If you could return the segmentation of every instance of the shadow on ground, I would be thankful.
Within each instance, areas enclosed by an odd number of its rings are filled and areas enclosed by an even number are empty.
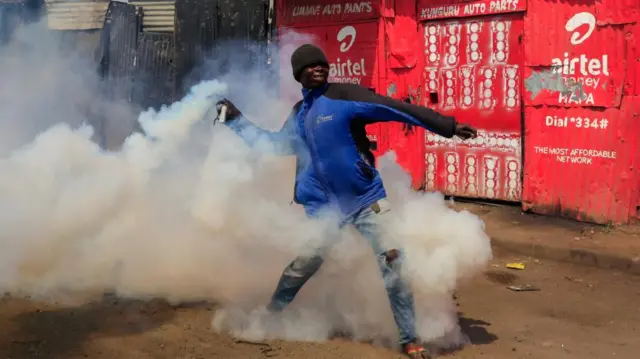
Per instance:
[[[466,317],[461,313],[459,313],[459,323],[462,330],[469,338],[473,345],[487,345],[492,343],[498,339],[496,335],[488,331],[487,327],[491,326],[491,324],[487,322],[482,320],[478,320]]]
[[[77,307],[70,307],[50,309],[45,306],[39,307],[44,309],[39,309],[35,306],[28,309],[10,319],[11,332],[9,336],[0,339],[0,357],[16,359],[39,358],[65,358],[69,356],[83,356],[83,346],[86,342],[103,337],[120,337],[137,334],[155,329],[172,319],[176,310],[167,303],[161,300],[140,301],[136,300],[124,300],[105,296],[99,301],[90,303]]]
[[[464,313],[458,313],[459,320],[459,324],[463,333],[467,335],[470,341],[470,345],[487,345],[492,343],[498,339],[497,335],[490,332],[486,329],[492,324],[488,322],[481,320],[472,319],[464,316]],[[443,349],[435,347],[430,347],[433,352],[443,356],[453,355],[464,348],[464,346],[455,348]]]
[[[462,330],[469,338],[471,345],[487,345],[495,342],[499,337],[491,332],[486,328],[492,325],[488,322],[474,319],[464,316],[464,313],[458,313],[459,320],[459,324]],[[387,348],[394,348],[396,343],[386,341],[361,339],[360,338],[359,342],[365,343],[376,346]],[[438,348],[438,344],[431,345],[428,345],[432,351],[442,355],[454,354],[458,351],[464,349],[464,347],[454,348],[445,350]],[[353,336],[349,333],[340,331],[336,331],[330,335],[330,339],[341,339],[349,341],[354,341]]]

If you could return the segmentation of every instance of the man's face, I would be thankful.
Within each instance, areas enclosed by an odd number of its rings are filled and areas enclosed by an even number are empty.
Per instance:
[[[328,79],[329,68],[324,64],[318,64],[306,67],[302,72],[300,76],[300,82],[304,88],[312,89],[320,87],[326,84]]]

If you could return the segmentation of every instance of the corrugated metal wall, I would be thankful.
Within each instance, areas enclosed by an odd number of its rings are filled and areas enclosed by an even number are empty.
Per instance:
[[[49,28],[57,30],[85,30],[98,29],[102,28],[107,8],[109,4],[109,0],[45,0],[47,11],[47,17]],[[147,32],[157,32],[170,33],[175,31],[175,0],[137,0],[127,2],[131,5],[142,8],[143,16],[143,30]]]
[[[46,4],[46,16],[49,28],[59,31],[66,45],[96,58],[96,67],[105,79],[104,89],[109,97],[134,103],[144,108],[170,104],[184,93],[177,90],[183,89],[204,78],[204,73],[196,73],[192,70],[202,64],[204,58],[216,54],[215,47],[222,42],[233,41],[241,44],[237,51],[230,50],[226,52],[234,55],[234,62],[255,62],[255,44],[265,44],[267,37],[266,13],[268,0],[180,0],[178,7],[182,11],[176,12],[176,0],[137,0],[126,2],[110,2],[106,0],[44,0]],[[191,79],[181,86],[178,81],[189,74]],[[208,77],[218,69],[206,67]],[[246,56],[240,51],[250,49]],[[224,63],[223,59],[218,58],[217,64]],[[177,29],[176,23],[180,23],[181,27]],[[180,51],[176,54],[176,45]]]
[[[143,32],[139,34],[135,63],[135,82],[132,100],[144,108],[152,107],[156,109],[163,105],[172,103],[176,98],[176,70],[174,65],[175,55],[175,40],[173,34],[151,33]]]
[[[230,40],[243,41],[247,44],[252,44],[258,41],[263,41],[267,35],[267,28],[266,24],[268,5],[268,1],[264,0],[217,0],[218,34],[217,38],[221,40]]]
[[[454,89],[453,93],[462,101],[467,101],[460,93],[473,98],[475,89],[492,86],[489,92],[484,88],[481,94],[491,101],[503,101],[512,111],[513,123],[520,122],[523,126],[510,132],[515,136],[507,141],[499,137],[490,138],[488,143],[476,143],[501,150],[508,143],[521,163],[507,162],[509,171],[500,174],[516,195],[509,198],[516,201],[522,198],[523,208],[540,213],[599,223],[613,222],[622,223],[640,215],[640,107],[640,52],[638,48],[640,7],[637,0],[572,1],[532,0],[508,3],[486,0],[470,1],[462,0],[416,0],[384,8],[384,18],[399,20],[413,19],[412,23],[398,28],[389,27],[384,33],[388,41],[381,51],[389,60],[384,69],[380,69],[382,79],[386,71],[389,81],[381,82],[396,96],[408,93],[408,74],[414,67],[423,71],[425,65],[410,59],[405,50],[425,58],[425,49],[416,47],[416,41],[402,42],[407,38],[411,39],[416,29],[426,30],[415,22],[440,20],[445,30],[455,32],[463,17],[470,17],[470,31],[482,21],[491,26],[491,41],[473,36],[450,36],[450,45],[440,49],[426,40],[438,42],[438,36],[430,36],[420,43],[436,48],[435,59],[454,54],[454,62],[459,59],[476,51],[478,38],[492,50],[489,66],[500,65],[507,51],[518,58],[499,81],[484,80],[475,87]],[[390,147],[401,147],[407,153],[433,153],[429,148],[414,149],[415,144],[400,126],[389,130]],[[291,4],[309,5],[335,4],[338,9],[343,2],[333,1],[279,0],[279,19],[293,18],[294,8]],[[501,21],[504,12],[516,12],[517,21],[524,24],[507,45],[503,40],[506,36]],[[297,16],[300,27],[319,22],[326,27],[347,22],[334,18],[323,24],[322,19],[336,14],[322,11],[318,14]],[[398,154],[404,166],[413,171],[414,185],[424,173],[424,163],[418,166],[409,158]],[[448,80],[432,91],[424,92],[423,101],[438,102],[438,98],[448,93]],[[506,117],[494,111],[484,121],[494,124]],[[473,123],[481,116],[471,116],[462,120]],[[476,168],[469,164],[467,174],[475,174]],[[462,73],[450,77],[463,83]],[[421,83],[426,90],[429,83],[421,76]],[[435,101],[425,98],[435,94]],[[508,96],[495,96],[503,91]],[[477,74],[469,82],[478,80]],[[493,163],[486,163],[491,170]]]
[[[635,216],[638,166],[637,162],[639,121],[638,116],[638,98],[625,97],[621,108],[610,108],[597,111],[593,110],[590,115],[580,108],[544,107],[527,107],[525,112],[526,124],[526,137],[530,142],[525,148],[526,167],[525,176],[527,194],[524,207],[537,213],[561,216],[596,223],[606,223],[610,221],[617,223],[627,222],[631,216]],[[555,131],[546,126],[546,120],[549,116],[560,119],[580,119],[584,120],[598,116],[598,121],[607,121],[608,131],[586,131],[572,136],[565,131]]]
[[[217,1],[205,0],[190,0],[186,1],[181,1],[176,4],[176,50],[178,54],[176,64],[179,78],[181,83],[179,88],[183,93],[194,83],[202,76],[192,73],[193,69],[199,67],[206,56],[213,48],[216,40],[218,36],[217,32],[218,26],[217,5]]]
[[[143,8],[143,31],[148,32],[154,32],[171,33],[175,31],[175,16],[176,0],[136,0],[128,2],[131,4]]]
[[[0,45],[8,43],[12,36],[12,35],[21,22],[22,4],[12,2],[0,1]]]
[[[629,52],[635,52],[638,6],[637,2],[610,0],[600,2],[560,3],[549,0],[529,0],[529,9],[525,18],[525,169],[523,196],[523,207],[538,213],[561,216],[596,223],[624,223],[637,216],[639,175],[638,162],[638,139],[640,132],[638,97],[631,96],[637,92],[638,74],[637,54],[629,56]]]
[[[190,86],[204,77],[211,77],[214,73],[226,70],[230,64],[241,66],[245,64],[252,66],[262,62],[267,63],[267,41],[271,26],[267,24],[268,0],[185,0],[177,3],[176,8],[177,27],[176,32],[176,47],[179,54],[177,61],[178,78],[182,81],[179,88],[182,93]],[[213,58],[217,60],[209,66],[203,67],[203,60]],[[214,51],[219,46],[224,46],[227,51]]]
[[[55,30],[88,30],[101,29],[103,25],[104,19],[109,2],[108,0],[45,0],[47,15],[48,27]]]
[[[83,58],[95,61],[96,69],[98,68],[100,53],[100,46],[101,30],[93,30],[75,31],[65,30],[63,31],[59,31],[58,35],[62,46],[72,52],[77,54]]]
[[[110,98],[130,100],[132,99],[134,72],[136,59],[137,43],[141,20],[137,8],[129,4],[118,2],[110,2],[104,24],[102,43],[102,75],[105,80],[107,94]]]

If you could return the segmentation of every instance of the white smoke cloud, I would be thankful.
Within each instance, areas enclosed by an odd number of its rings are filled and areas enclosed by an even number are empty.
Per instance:
[[[195,85],[185,98],[159,111],[145,111],[138,119],[146,134],[131,134],[118,151],[104,151],[92,140],[94,133],[86,113],[76,110],[101,99],[89,66],[52,47],[26,51],[13,43],[0,58],[0,76],[3,80],[0,96],[0,120],[3,146],[0,168],[0,291],[19,295],[29,295],[44,299],[88,297],[106,292],[137,298],[161,297],[174,302],[208,300],[219,303],[212,327],[245,337],[322,340],[339,331],[386,346],[396,341],[396,330],[374,256],[366,243],[350,229],[333,249],[322,268],[280,318],[271,318],[262,312],[285,266],[308,244],[321,238],[326,223],[308,221],[299,207],[290,204],[293,182],[292,158],[276,158],[248,148],[233,132],[221,125],[213,126],[206,114],[214,100],[227,95],[243,109],[247,117],[268,129],[278,128],[290,110],[290,103],[279,101],[273,85],[254,72],[234,73]],[[440,194],[413,192],[408,178],[389,154],[381,160],[380,168],[393,205],[392,237],[408,251],[406,273],[415,291],[419,334],[425,340],[444,340],[445,344],[461,341],[452,294],[459,282],[483,270],[492,253],[481,219],[467,212],[450,210]],[[23,33],[23,44],[43,36],[39,31]],[[118,112],[104,114],[113,121],[131,109],[119,107]],[[46,53],[47,61],[37,60]]]

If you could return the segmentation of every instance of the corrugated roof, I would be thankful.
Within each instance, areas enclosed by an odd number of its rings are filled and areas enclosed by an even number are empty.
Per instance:
[[[48,27],[57,30],[83,30],[102,29],[109,1],[107,0],[45,0],[47,15]]]
[[[173,32],[175,28],[175,0],[136,0],[134,1],[129,1],[130,4],[143,8],[143,31],[148,32]]]

